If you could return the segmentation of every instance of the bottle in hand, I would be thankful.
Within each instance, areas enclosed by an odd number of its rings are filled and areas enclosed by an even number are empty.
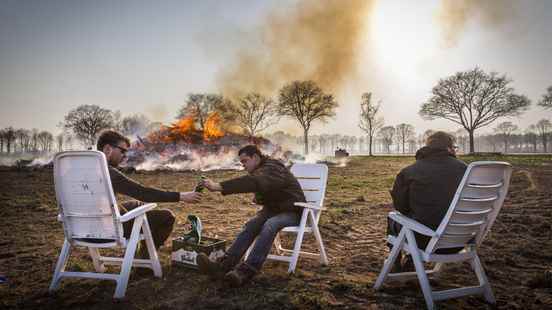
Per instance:
[[[204,188],[203,181],[205,178],[205,176],[201,175],[203,176],[201,176],[199,181],[194,189],[195,192],[203,192]]]

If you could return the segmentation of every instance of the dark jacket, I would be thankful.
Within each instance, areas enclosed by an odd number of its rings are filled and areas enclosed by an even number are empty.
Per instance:
[[[303,192],[298,181],[289,170],[280,161],[269,158],[263,158],[259,166],[250,174],[236,178],[221,182],[222,190],[223,195],[242,193],[254,193],[259,194],[262,198],[262,204],[271,211],[276,213],[292,211],[293,212],[301,212],[302,208],[294,206],[294,202],[305,202],[306,200]]]
[[[465,163],[459,160],[453,155],[449,154],[446,150],[423,147],[416,154],[416,162],[402,170],[396,178],[391,194],[393,201],[394,207],[403,214],[433,229],[437,228],[447,211],[467,167]]]
[[[126,195],[141,201],[144,202],[178,202],[180,199],[180,193],[178,192],[164,191],[157,189],[144,186],[127,177],[114,167],[109,166],[109,172],[112,185],[114,192]]]

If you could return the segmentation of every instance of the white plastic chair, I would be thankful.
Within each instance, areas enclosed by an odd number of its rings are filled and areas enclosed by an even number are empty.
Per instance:
[[[297,202],[294,204],[303,208],[299,226],[289,226],[282,229],[275,239],[274,243],[277,254],[268,254],[267,259],[289,262],[288,273],[294,273],[300,255],[307,257],[320,259],[321,264],[328,265],[328,260],[318,226],[324,200],[328,175],[328,167],[323,164],[314,164],[296,163],[290,169],[299,182],[306,198],[307,203]],[[313,233],[320,253],[313,253],[301,251],[303,239],[305,233]],[[293,249],[286,249],[281,246],[280,233],[293,233],[297,235],[295,240]],[[245,256],[247,258],[252,247],[252,245],[248,250]]]
[[[510,164],[504,162],[482,161],[471,163],[467,169],[444,218],[435,231],[420,223],[397,212],[389,212],[389,218],[401,224],[402,228],[398,236],[388,236],[388,242],[393,245],[391,252],[386,260],[374,286],[377,291],[387,278],[401,280],[405,280],[418,277],[428,309],[435,309],[434,301],[475,294],[483,295],[486,301],[494,304],[495,300],[491,287],[476,251],[492,226],[502,206],[508,190],[512,168]],[[427,275],[433,275],[439,272],[443,263],[468,261],[475,272],[479,282],[478,286],[465,287],[440,291],[432,291]],[[401,249],[411,254],[417,272],[389,273]],[[431,237],[426,249],[419,249],[416,243],[414,232]],[[436,254],[437,249],[463,248],[460,252],[453,254]],[[423,262],[432,262],[437,263],[432,270],[425,270]]]
[[[143,267],[152,269],[155,277],[162,277],[162,270],[153,241],[149,225],[147,219],[146,212],[155,208],[156,204],[147,204],[134,209],[121,216],[118,209],[109,174],[105,156],[102,152],[94,151],[69,151],[56,154],[54,161],[54,177],[56,197],[60,213],[57,218],[63,222],[65,238],[49,290],[54,292],[59,286],[62,278],[71,277],[113,280],[117,282],[114,298],[124,298],[127,286],[131,267]],[[78,272],[64,271],[73,246],[82,246],[88,248],[96,272]],[[100,256],[99,248],[124,248],[124,258]],[[134,259],[137,246],[140,240],[145,240],[150,259]],[[122,223],[135,219],[129,240],[124,237]],[[121,265],[120,274],[105,273],[105,265]]]

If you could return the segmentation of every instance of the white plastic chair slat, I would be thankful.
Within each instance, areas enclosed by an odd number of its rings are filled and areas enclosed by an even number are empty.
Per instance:
[[[456,210],[455,212],[456,214],[469,215],[480,215],[487,214],[492,211],[492,208],[487,208],[489,209],[484,209],[476,211],[468,211]]]
[[[113,215],[110,213],[98,213],[94,214],[78,213],[65,213],[64,216],[69,217],[85,217],[83,218],[90,217],[95,218],[100,217],[104,217],[108,216],[110,217]]]
[[[494,197],[478,198],[472,198],[468,197],[460,198],[460,200],[470,202],[490,202],[494,201],[498,199],[498,196],[492,196]]]
[[[445,234],[457,235],[460,234],[474,233],[478,232],[480,228],[484,223],[483,221],[477,221],[479,222],[471,223],[450,223],[447,227],[445,231]]]
[[[478,221],[485,221],[487,216],[492,210],[492,208],[487,208],[489,209],[485,209],[478,211],[466,211],[456,210],[452,216],[451,217],[451,223],[470,223]]]
[[[471,183],[467,185],[468,187],[477,188],[487,189],[488,188],[499,188],[503,186],[504,185],[503,182],[498,182],[500,183],[492,184],[479,184]]]

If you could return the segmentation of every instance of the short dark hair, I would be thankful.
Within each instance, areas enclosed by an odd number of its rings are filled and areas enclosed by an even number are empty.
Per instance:
[[[427,137],[426,142],[426,146],[437,149],[444,149],[451,148],[454,146],[455,138],[454,136],[450,134],[443,131],[438,131],[434,133]]]
[[[126,137],[120,133],[114,130],[104,130],[100,135],[97,142],[97,150],[102,151],[105,145],[116,145],[120,143],[121,141],[125,142],[129,147],[130,145],[130,140]]]
[[[261,152],[256,145],[247,145],[243,147],[238,151],[238,156],[240,156],[243,154],[247,155],[247,156],[251,157],[256,154],[260,156],[261,158],[265,157],[265,155],[261,153]]]

